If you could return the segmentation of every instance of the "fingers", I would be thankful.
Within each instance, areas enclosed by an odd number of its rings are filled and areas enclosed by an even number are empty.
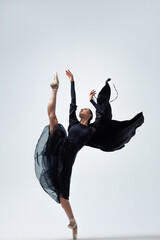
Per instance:
[[[94,89],[90,92],[89,97],[92,98],[96,93],[96,91]]]
[[[95,95],[96,94],[96,90],[93,89],[90,93],[90,94],[94,94]]]
[[[68,71],[66,69],[66,75],[70,75]]]
[[[70,76],[71,74],[72,76],[72,74],[68,68],[66,71],[66,74]]]

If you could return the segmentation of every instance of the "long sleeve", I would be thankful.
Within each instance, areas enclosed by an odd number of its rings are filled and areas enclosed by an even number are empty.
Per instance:
[[[75,104],[76,106],[76,98],[75,87],[75,83],[73,80],[71,83],[71,104]]]
[[[93,97],[90,101],[99,113],[104,114],[104,112],[100,106],[93,100]]]
[[[71,100],[69,112],[69,122],[68,131],[69,129],[72,125],[77,123],[79,122],[76,116],[76,108],[77,110],[76,99],[75,86],[75,82],[73,80],[71,83],[71,91],[70,89],[71,93]]]
[[[96,122],[100,121],[99,119],[103,118],[105,120],[111,120],[112,118],[112,111],[111,106],[109,102],[104,100],[101,104],[97,104],[93,99],[93,97],[90,101],[96,109],[96,120],[95,120]]]

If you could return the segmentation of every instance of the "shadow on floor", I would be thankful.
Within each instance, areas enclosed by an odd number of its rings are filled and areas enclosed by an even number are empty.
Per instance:
[[[96,237],[90,238],[92,237],[86,238],[77,238],[77,240],[160,240],[160,236],[126,236],[124,237]]]
[[[160,240],[160,235],[156,236],[131,236],[115,237],[108,237],[110,236],[106,237],[89,237],[83,238],[77,237],[77,240]],[[72,240],[72,238],[50,238],[44,239],[40,238],[42,239],[33,239],[36,240]]]

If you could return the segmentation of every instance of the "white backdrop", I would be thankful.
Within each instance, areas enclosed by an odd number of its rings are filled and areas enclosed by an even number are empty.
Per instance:
[[[159,91],[160,85],[159,81],[160,75],[159,69],[160,59],[160,25],[160,1],[152,0],[148,1],[138,0],[131,1],[91,0],[60,0],[6,1],[0,0],[1,48],[0,99],[1,107],[1,145],[0,204],[1,208],[0,219],[1,230],[0,231],[0,239],[54,239],[59,238],[68,239],[72,236],[71,230],[67,228],[69,221],[63,209],[41,188],[34,171],[34,152],[37,141],[44,127],[49,124],[47,112],[47,106],[51,92],[50,84],[53,80],[53,72],[57,71],[59,75],[60,85],[57,95],[57,104],[56,109],[59,122],[67,129],[70,98],[70,83],[64,71],[68,68],[74,75],[78,108],[77,115],[82,107],[88,107],[95,111],[88,98],[89,93],[93,88],[98,92],[103,86],[107,78],[111,76],[112,100],[116,95],[113,86],[113,82],[119,93],[118,98],[112,103],[113,119],[122,120],[130,119],[139,112],[143,111],[145,121],[143,125],[137,129],[136,134],[123,149],[113,152],[105,152],[85,146],[78,154],[73,167],[70,194],[70,201],[79,229],[78,238],[93,237],[108,237],[160,235],[160,187],[160,159],[159,138],[160,130],[159,125],[160,119],[159,106],[160,98]]]

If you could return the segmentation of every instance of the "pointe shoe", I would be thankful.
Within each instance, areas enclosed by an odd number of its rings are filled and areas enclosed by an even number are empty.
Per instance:
[[[54,72],[54,78],[53,83],[50,84],[51,88],[56,91],[58,89],[59,85],[58,73],[56,72]]]
[[[76,223],[74,225],[68,224],[68,228],[71,228],[73,231],[73,239],[77,239],[77,230],[75,229],[77,225],[77,224],[74,218],[69,219],[71,220],[69,221],[74,222]]]

